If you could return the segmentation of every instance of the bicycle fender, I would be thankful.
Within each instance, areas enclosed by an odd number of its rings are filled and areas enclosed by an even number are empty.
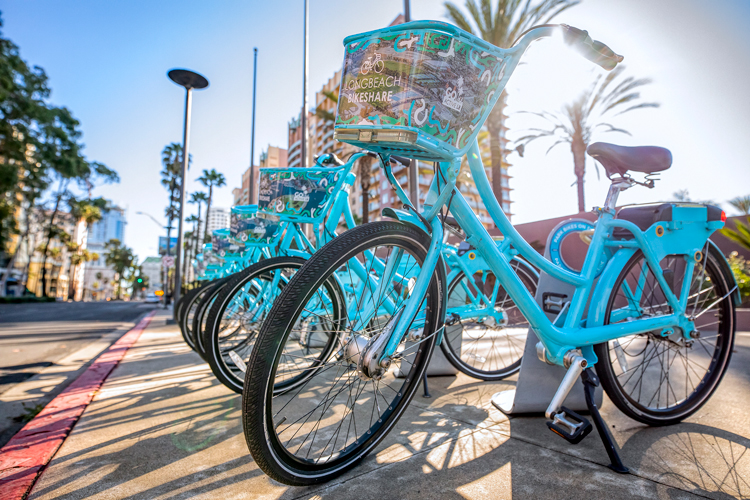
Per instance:
[[[413,213],[405,210],[390,208],[392,207],[387,207],[382,210],[382,216],[397,220],[406,223],[416,227],[428,234],[431,234],[431,228],[426,227],[420,218]]]
[[[587,314],[586,327],[603,326],[606,316],[606,311],[610,295],[620,274],[627,263],[637,249],[633,248],[620,248],[608,262],[599,278],[593,293],[590,298],[590,304]]]
[[[742,301],[740,291],[733,273],[726,258],[723,253],[716,244],[710,239],[708,240],[709,246],[709,251],[712,252],[719,264],[721,271],[730,287],[735,289],[732,296],[735,307],[739,307]]]
[[[440,346],[442,342],[444,331],[444,327],[447,305],[447,290],[448,284],[445,260],[440,254],[436,267],[439,281],[439,293],[441,293],[441,311],[438,320],[438,324],[440,329],[437,337],[436,346]],[[389,218],[395,219],[402,223],[410,225],[424,232],[428,235],[431,233],[424,225],[422,221],[413,213],[403,210],[387,207],[382,210],[382,215]]]

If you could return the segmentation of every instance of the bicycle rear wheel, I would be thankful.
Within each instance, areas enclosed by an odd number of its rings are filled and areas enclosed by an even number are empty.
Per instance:
[[[652,426],[669,425],[679,422],[696,412],[712,395],[726,371],[734,344],[735,316],[734,305],[729,295],[730,283],[721,270],[718,259],[723,258],[712,249],[697,263],[691,276],[686,276],[684,258],[680,256],[668,256],[661,263],[668,283],[678,297],[684,279],[692,280],[685,313],[693,318],[699,336],[692,335],[693,341],[687,343],[680,332],[664,337],[657,331],[620,338],[594,347],[598,359],[596,370],[609,397],[621,411],[633,419]],[[642,253],[638,251],[625,266],[616,283],[607,306],[606,323],[630,321],[634,318],[673,314],[664,294]]]
[[[482,276],[470,277],[461,272],[453,279],[448,288],[447,314],[445,331],[441,348],[447,359],[460,371],[472,377],[487,381],[500,380],[520,370],[529,324],[505,289],[499,284],[494,304],[496,316],[472,317],[461,318],[458,314],[453,315],[450,311],[469,306],[484,307],[490,302],[494,286],[494,275],[490,272],[485,272]],[[535,295],[538,282],[538,274],[529,264],[521,260],[514,260],[511,265],[531,295]],[[479,298],[484,298],[485,302],[479,302]]]
[[[441,289],[442,283],[437,271],[428,288],[419,323],[401,343],[388,368],[373,374],[361,369],[360,356],[364,360],[368,342],[387,333],[397,321],[408,321],[414,326],[413,318],[401,318],[404,302],[413,288],[410,276],[417,276],[431,240],[422,231],[398,222],[377,222],[355,228],[337,237],[313,255],[283,290],[262,326],[249,364],[243,392],[243,428],[249,449],[259,467],[272,478],[285,484],[301,486],[328,481],[353,467],[382,441],[405,411],[425,371],[436,340],[435,333],[444,313]],[[319,363],[308,366],[291,363],[295,358],[285,359],[285,346],[288,339],[313,319],[339,340],[336,353]],[[398,275],[386,279],[381,287],[371,286],[383,279],[383,271],[390,259],[401,255]],[[348,303],[339,304],[332,283],[342,283]],[[378,313],[370,319],[359,316],[369,303]],[[359,323],[367,326],[353,329]]]

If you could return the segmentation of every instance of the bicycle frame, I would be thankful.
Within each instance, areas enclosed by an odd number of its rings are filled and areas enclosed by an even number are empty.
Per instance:
[[[615,219],[614,209],[618,194],[626,186],[613,183],[605,207],[597,209],[598,219],[581,273],[575,273],[562,269],[536,252],[513,227],[494,196],[482,162],[478,145],[475,141],[468,154],[469,165],[479,193],[491,217],[504,236],[502,243],[497,245],[471,209],[467,201],[455,187],[460,161],[442,162],[429,190],[421,216],[430,223],[428,228],[412,213],[395,211],[400,219],[416,224],[431,233],[432,243],[411,296],[405,306],[404,317],[414,317],[417,305],[422,301],[442,247],[442,227],[438,214],[444,206],[450,204],[450,212],[467,235],[467,242],[474,246],[526,318],[546,349],[547,360],[562,366],[565,353],[580,348],[588,363],[596,363],[593,345],[629,335],[657,331],[665,335],[672,333],[678,326],[687,340],[695,329],[693,321],[684,314],[688,298],[689,280],[684,280],[679,299],[660,272],[653,272],[674,313],[667,315],[608,325],[604,324],[608,298],[622,269],[636,251],[641,250],[651,270],[660,270],[660,261],[668,255],[683,255],[687,261],[686,276],[691,274],[695,264],[694,255],[701,255],[712,232],[723,226],[722,222],[684,221],[662,223],[666,230],[660,234],[651,227],[643,231],[629,221]],[[528,262],[552,276],[576,288],[568,307],[561,313],[553,324],[539,306],[512,269],[510,261],[517,254],[522,255]],[[399,324],[394,328],[382,358],[392,356],[409,325]],[[388,163],[383,161],[386,175],[403,203],[412,204],[391,173]],[[634,235],[633,240],[612,240],[611,235],[614,228],[624,228]],[[630,306],[623,312],[616,312],[623,320],[636,311],[639,297],[633,296]],[[608,263],[595,283],[602,258]],[[587,312],[586,305],[589,300],[591,304]]]

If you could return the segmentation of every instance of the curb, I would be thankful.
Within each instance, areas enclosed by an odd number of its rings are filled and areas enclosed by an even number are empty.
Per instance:
[[[0,498],[7,500],[23,500],[27,496],[39,475],[55,454],[65,440],[101,385],[150,323],[156,311],[151,311],[135,326],[101,354],[91,365],[60,394],[47,404],[43,410],[20,430],[0,451]]]

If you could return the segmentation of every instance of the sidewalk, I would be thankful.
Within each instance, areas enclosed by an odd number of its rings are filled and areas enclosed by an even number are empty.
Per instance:
[[[485,383],[464,376],[431,378],[432,399],[424,399],[419,391],[407,412],[383,444],[358,467],[331,483],[309,488],[293,488],[273,482],[254,464],[247,450],[240,420],[240,397],[216,382],[208,367],[183,342],[176,325],[166,325],[168,314],[161,310],[104,384],[31,492],[31,499],[158,499],[198,498],[337,499],[443,498],[470,499],[543,498],[750,498],[750,404],[750,333],[739,334],[730,370],[712,400],[696,415],[678,426],[651,429],[625,417],[605,398],[602,410],[622,451],[623,459],[634,475],[618,475],[603,466],[609,462],[596,432],[576,447],[549,433],[541,417],[506,418],[489,404],[491,395],[515,382]]]

